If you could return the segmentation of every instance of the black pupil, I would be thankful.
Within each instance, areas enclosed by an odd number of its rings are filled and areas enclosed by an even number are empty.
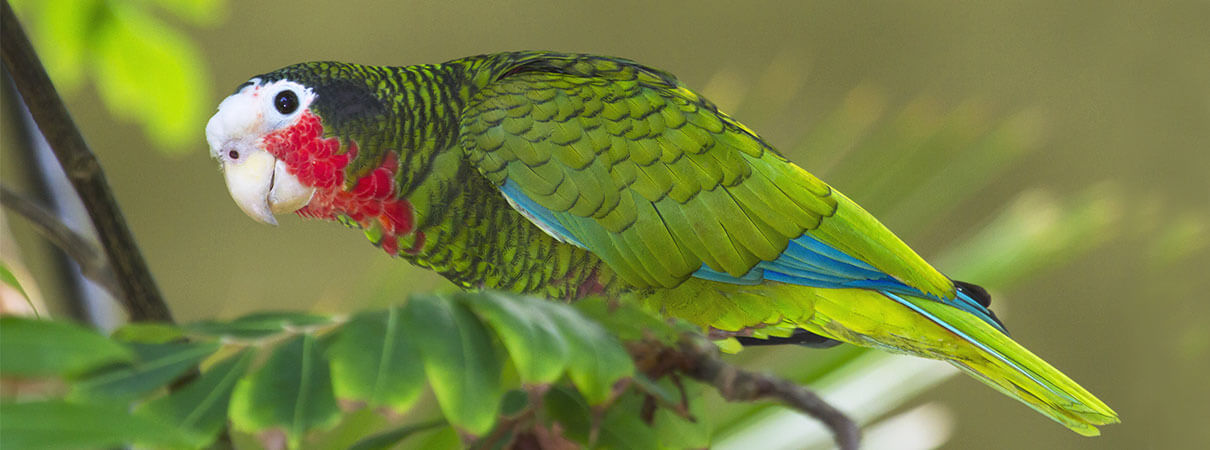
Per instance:
[[[283,91],[277,94],[274,100],[275,108],[282,114],[289,114],[294,112],[298,107],[298,99],[295,93],[287,90],[288,91]]]
[[[239,157],[239,153],[235,150],[230,150],[228,154],[229,158],[232,159],[238,159]]]

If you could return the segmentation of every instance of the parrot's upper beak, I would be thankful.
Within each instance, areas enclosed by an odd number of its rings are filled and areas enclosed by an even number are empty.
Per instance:
[[[230,194],[240,208],[250,217],[259,222],[271,225],[277,225],[274,215],[294,212],[306,205],[311,199],[315,189],[304,185],[293,175],[288,172],[284,163],[266,151],[245,146],[236,150],[242,156],[236,160],[224,160],[224,174]]]

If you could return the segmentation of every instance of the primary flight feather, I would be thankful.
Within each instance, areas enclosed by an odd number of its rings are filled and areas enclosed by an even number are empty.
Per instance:
[[[431,269],[468,289],[492,288],[570,300],[592,295],[634,299],[746,343],[852,344],[944,360],[1079,433],[1098,435],[1096,426],[1118,422],[1116,413],[1073,381],[1010,339],[979,286],[953,281],[935,269],[856,203],[782,156],[756,134],[677,81],[673,75],[620,58],[545,52],[518,52],[476,56],[434,65],[383,67],[330,62],[301,63],[251,78],[221,103],[205,130],[214,157],[220,161],[231,195],[244,212],[258,221],[275,225],[274,213],[335,220],[360,229],[385,252]]]

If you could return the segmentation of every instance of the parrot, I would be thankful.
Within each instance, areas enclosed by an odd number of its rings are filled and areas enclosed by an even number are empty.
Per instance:
[[[219,104],[204,133],[235,204],[254,220],[276,226],[276,214],[330,220],[361,231],[384,252],[440,274],[461,288],[503,290],[567,302],[591,296],[632,300],[701,327],[712,336],[746,345],[781,344],[826,347],[843,343],[945,361],[1083,436],[1099,435],[1098,426],[1119,422],[1117,413],[1083,387],[1010,338],[983,288],[944,276],[857,203],[786,158],[759,135],[664,71],[625,59],[587,54],[526,51],[478,55],[425,66],[374,66],[329,61],[300,63],[249,78]]]

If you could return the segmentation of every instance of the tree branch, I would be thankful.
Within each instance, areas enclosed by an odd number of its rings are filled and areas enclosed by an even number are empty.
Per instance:
[[[726,363],[720,358],[717,346],[712,342],[699,336],[685,335],[675,347],[653,340],[645,340],[627,344],[628,348],[639,370],[655,378],[673,372],[679,373],[712,386],[728,401],[749,402],[762,399],[779,400],[787,406],[812,417],[824,424],[832,433],[839,448],[846,450],[857,450],[860,440],[860,429],[852,419],[828,403],[812,391],[787,380],[772,375],[747,371]]]
[[[54,245],[64,251],[79,267],[83,275],[99,285],[116,298],[121,291],[113,272],[93,242],[77,233],[63,223],[54,215],[32,201],[0,185],[0,204],[24,217],[45,237]]]
[[[695,379],[713,385],[722,397],[730,401],[751,401],[766,398],[777,399],[792,408],[819,420],[831,431],[838,446],[845,450],[857,450],[860,439],[860,430],[856,423],[845,414],[828,403],[812,391],[787,380],[770,375],[743,370],[722,361],[716,346],[707,340],[687,338],[681,341],[680,350],[692,364],[682,369],[683,373]]]
[[[10,6],[5,0],[0,15],[0,45],[5,68],[11,75],[32,116],[53,150],[59,162],[86,208],[123,294],[115,297],[120,300],[133,321],[172,321],[171,314],[161,295],[117,205],[97,159],[89,149],[62,102]]]
[[[55,196],[57,186],[52,178],[60,170],[56,163],[40,157],[43,150],[50,151],[21,101],[21,97],[7,71],[3,71],[4,84],[3,111],[12,127],[15,140],[13,150],[16,167],[21,167],[27,179],[28,188],[22,197],[41,206],[48,211],[59,211],[58,207],[68,205]],[[83,285],[84,280],[73,269],[78,266],[67,253],[48,240],[43,240],[44,252],[51,256],[55,278],[42,281],[54,284],[65,290],[66,295],[63,302],[66,314],[79,321],[99,325],[96,321],[101,318],[93,314],[89,296]],[[118,291],[112,291],[110,296],[115,299]],[[57,216],[60,222],[65,222],[64,216]]]

